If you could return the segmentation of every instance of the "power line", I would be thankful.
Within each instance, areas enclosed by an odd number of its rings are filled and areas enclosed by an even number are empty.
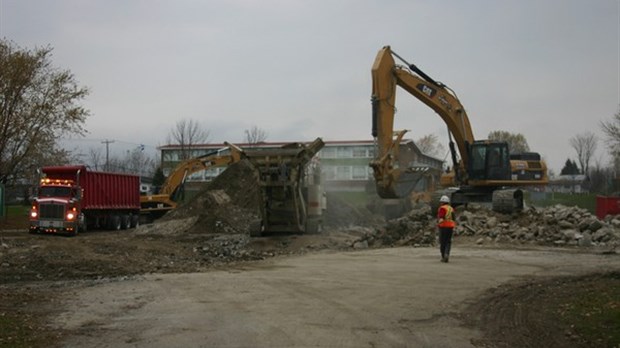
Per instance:
[[[107,140],[109,139],[88,138],[65,138],[64,141],[88,142],[102,142]],[[144,143],[139,143],[124,141],[125,140],[114,139],[114,141],[119,143],[133,145],[137,146],[141,146],[153,148],[157,148],[157,145],[153,145]]]

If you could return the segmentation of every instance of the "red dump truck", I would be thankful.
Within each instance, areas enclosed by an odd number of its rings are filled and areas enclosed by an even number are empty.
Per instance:
[[[41,168],[42,176],[30,213],[30,232],[65,233],[72,235],[85,231],[89,228],[103,228],[117,230],[137,227],[139,223],[140,209],[140,180],[138,176],[125,174],[89,171],[86,166],[57,166]]]

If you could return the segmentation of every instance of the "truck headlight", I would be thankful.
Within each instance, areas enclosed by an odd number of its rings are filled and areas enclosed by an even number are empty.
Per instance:
[[[76,217],[75,216],[74,212],[68,212],[66,218],[67,216],[67,220],[72,220]]]

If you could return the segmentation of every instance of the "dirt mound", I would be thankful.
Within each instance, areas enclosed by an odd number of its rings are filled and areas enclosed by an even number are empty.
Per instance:
[[[254,167],[248,160],[243,160],[227,167],[227,169],[211,182],[188,202],[165,215],[159,222],[197,217],[195,223],[186,230],[195,233],[224,233],[228,234],[245,233],[249,234],[249,226],[259,218],[261,198]]]

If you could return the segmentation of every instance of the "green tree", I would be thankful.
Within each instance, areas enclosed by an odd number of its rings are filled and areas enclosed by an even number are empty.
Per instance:
[[[154,176],[153,174],[152,184],[154,188],[157,188],[156,192],[158,192],[160,187],[165,183],[166,178],[161,167],[158,167],[155,171]]]
[[[511,154],[516,154],[520,153],[529,152],[530,148],[524,135],[520,133],[512,133],[505,131],[495,130],[497,131],[491,131],[488,136],[488,140],[499,141],[503,141],[508,143],[509,150]]]
[[[33,173],[35,168],[45,164],[60,164],[69,159],[69,153],[60,147],[57,140],[64,135],[84,135],[83,124],[90,113],[78,103],[88,94],[88,89],[79,86],[70,71],[53,67],[51,60],[51,48],[24,49],[7,40],[0,40],[0,182],[10,184],[19,179],[23,179],[23,173]]]
[[[568,159],[567,159],[564,166],[559,174],[564,175],[576,175],[580,174],[580,171],[578,166],[576,162],[572,160]]]

